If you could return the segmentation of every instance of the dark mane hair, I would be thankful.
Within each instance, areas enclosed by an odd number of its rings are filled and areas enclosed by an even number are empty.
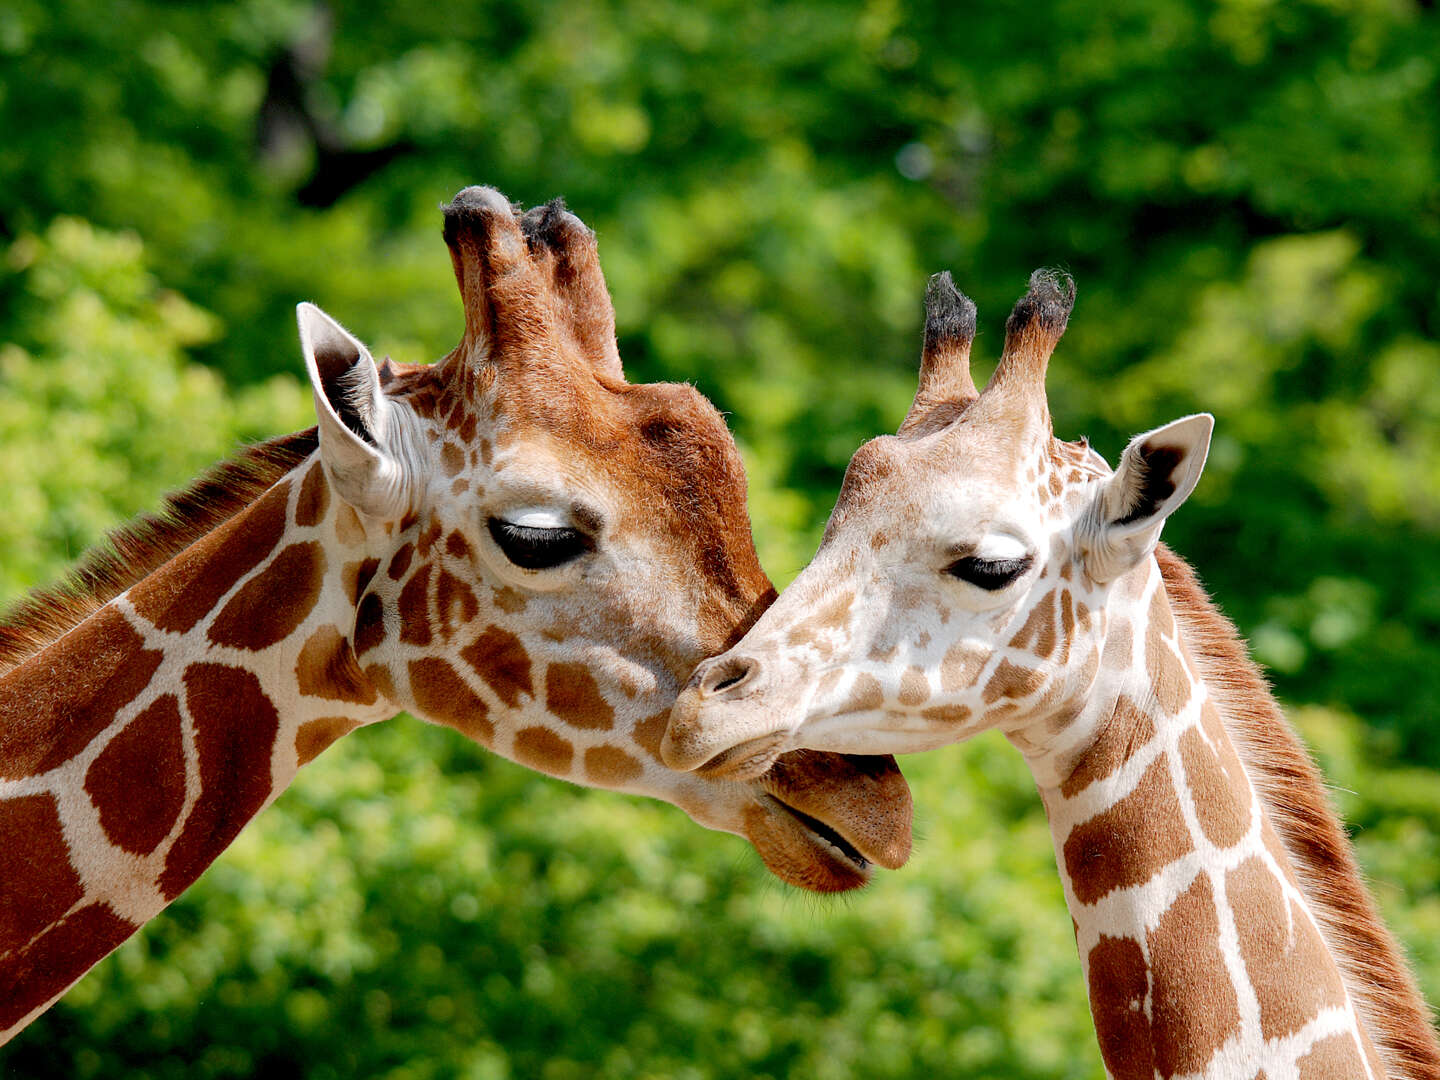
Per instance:
[[[249,505],[277,481],[309,457],[319,446],[315,427],[248,446],[233,458],[212,467],[189,487],[168,495],[159,511],[144,514],[106,535],[59,584],[34,590],[0,618],[0,676],[83,622],[94,612]]]
[[[1156,553],[1170,602],[1206,684],[1215,696],[1226,725],[1268,815],[1289,854],[1327,944],[1336,959],[1351,999],[1383,1062],[1387,1075],[1398,1080],[1433,1080],[1440,1075],[1440,1050],[1430,1013],[1391,933],[1380,919],[1344,831],[1326,793],[1323,777],[1281,712],[1264,677],[1229,620],[1216,607],[1187,563],[1161,544]]]

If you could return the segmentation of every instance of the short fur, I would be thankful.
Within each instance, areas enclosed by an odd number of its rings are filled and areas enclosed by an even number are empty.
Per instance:
[[[217,464],[191,486],[168,496],[159,512],[142,515],[114,531],[85,555],[79,565],[60,584],[36,590],[0,618],[0,676],[70,631],[103,606],[242,510],[318,449],[315,427],[248,446],[236,458]]]
[[[1379,917],[1338,818],[1327,797],[1322,776],[1279,709],[1264,678],[1230,622],[1216,608],[1188,564],[1162,544],[1155,550],[1170,601],[1208,688],[1214,693],[1232,737],[1270,818],[1296,866],[1298,876],[1366,1029],[1371,1033],[1389,1076],[1398,1080],[1431,1080],[1440,1075],[1440,1048],[1430,1014],[1390,932]]]

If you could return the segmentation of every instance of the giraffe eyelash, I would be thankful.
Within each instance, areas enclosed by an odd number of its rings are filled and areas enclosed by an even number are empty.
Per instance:
[[[569,527],[545,527],[515,524],[493,516],[488,521],[487,526],[492,539],[510,561],[523,569],[536,570],[556,568],[594,549],[594,544],[589,536],[577,529]]]
[[[988,559],[975,556],[966,556],[958,559],[945,568],[945,573],[988,591],[997,591],[1014,582],[1030,568],[1033,560],[1030,555],[1017,558],[999,559]]]

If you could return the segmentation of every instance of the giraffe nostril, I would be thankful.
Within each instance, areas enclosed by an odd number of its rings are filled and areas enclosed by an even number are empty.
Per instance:
[[[722,658],[714,662],[702,676],[699,685],[702,693],[711,696],[732,696],[752,681],[760,666],[758,661],[749,657],[731,657]]]

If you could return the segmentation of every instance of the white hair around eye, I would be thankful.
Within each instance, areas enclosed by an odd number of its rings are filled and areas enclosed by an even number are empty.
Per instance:
[[[987,560],[1014,560],[1026,557],[1030,552],[1029,546],[1017,537],[1003,533],[993,533],[984,537],[977,546],[975,556]]]
[[[573,528],[569,516],[553,508],[547,507],[523,507],[512,511],[507,511],[503,516],[503,520],[512,525],[526,528],[553,529]]]

